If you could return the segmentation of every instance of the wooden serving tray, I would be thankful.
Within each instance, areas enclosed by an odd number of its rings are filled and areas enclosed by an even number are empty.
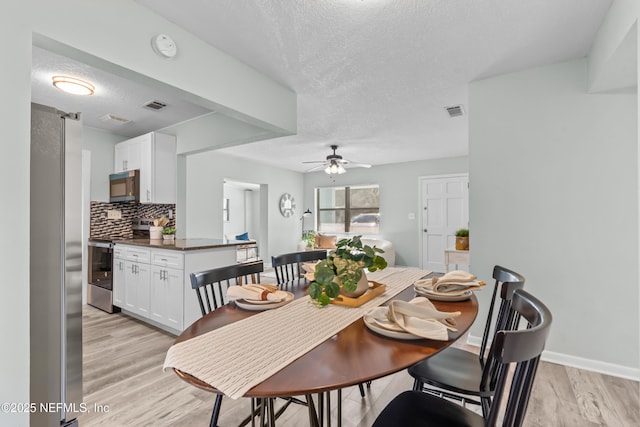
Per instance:
[[[369,301],[375,297],[382,294],[386,289],[386,285],[370,280],[369,279],[369,283],[373,285],[363,294],[357,298],[353,298],[341,295],[331,300],[332,305],[333,304],[352,307],[358,307]]]

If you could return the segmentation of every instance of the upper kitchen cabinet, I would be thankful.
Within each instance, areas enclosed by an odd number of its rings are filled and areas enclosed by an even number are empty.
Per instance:
[[[116,144],[114,156],[115,162],[114,169],[115,173],[136,169],[140,169],[140,203],[176,204],[176,140],[174,136],[152,132]]]

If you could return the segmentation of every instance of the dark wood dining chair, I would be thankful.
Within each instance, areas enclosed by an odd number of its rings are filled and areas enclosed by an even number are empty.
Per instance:
[[[514,291],[512,303],[517,318],[521,317],[527,320],[526,328],[515,330],[504,330],[496,332],[489,352],[493,354],[497,374],[495,378],[489,375],[482,376],[483,388],[493,388],[489,383],[495,381],[495,397],[486,418],[460,405],[428,393],[414,390],[404,392],[394,398],[384,409],[374,423],[372,427],[455,426],[464,426],[493,427],[499,425],[501,413],[504,408],[501,426],[512,427],[522,426],[541,354],[544,348],[552,320],[552,315],[546,306],[536,298],[522,289]],[[513,362],[516,369],[511,369]]]
[[[496,320],[493,328],[494,334],[500,331],[517,329],[517,315],[512,304],[513,295],[516,290],[524,287],[525,278],[518,273],[500,266],[495,266],[493,270],[493,277],[495,281],[492,297],[481,343],[479,355],[456,347],[449,347],[436,355],[414,365],[407,370],[414,379],[414,391],[424,391],[441,396],[458,399],[464,404],[468,403],[480,405],[485,416],[487,416],[495,389],[493,382],[484,382],[483,377],[488,376],[493,377],[497,374],[494,355],[486,350],[490,337],[493,321],[493,313],[498,289],[500,289],[500,305]]]
[[[190,274],[191,286],[196,292],[201,311],[203,316],[223,305],[226,304],[224,297],[226,289],[230,286],[235,285],[241,285],[244,283],[258,283],[260,280],[260,275],[264,270],[264,265],[262,260],[252,262],[232,265]]]
[[[272,256],[272,266],[275,272],[278,285],[285,286],[298,283],[306,283],[303,277],[305,272],[302,267],[303,263],[323,260],[327,258],[327,254],[326,250],[313,250],[311,251],[305,251],[283,254],[276,256]]]
[[[260,281],[260,273],[264,271],[263,260],[221,267],[190,274],[191,286],[195,291],[197,296],[201,312],[203,316],[212,311],[226,304],[225,298],[226,290],[229,286],[236,285],[241,285],[244,283],[256,283]],[[210,423],[210,427],[217,427],[217,423],[219,416],[223,395],[219,393],[216,397]],[[254,402],[252,399],[252,413],[255,413]]]

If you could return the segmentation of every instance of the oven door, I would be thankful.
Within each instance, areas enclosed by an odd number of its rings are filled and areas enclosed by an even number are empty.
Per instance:
[[[112,261],[113,253],[112,244],[109,242],[89,242],[88,250],[89,254],[89,260],[88,283],[111,291],[112,289]]]
[[[139,176],[139,170],[133,170],[110,175],[109,178],[110,188],[110,202],[139,202],[139,196],[140,181]]]

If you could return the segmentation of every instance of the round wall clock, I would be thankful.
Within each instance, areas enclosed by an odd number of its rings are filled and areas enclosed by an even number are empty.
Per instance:
[[[289,217],[293,215],[295,211],[295,202],[293,197],[290,194],[286,193],[280,197],[280,203],[279,207],[280,209],[280,213],[285,217]]]

